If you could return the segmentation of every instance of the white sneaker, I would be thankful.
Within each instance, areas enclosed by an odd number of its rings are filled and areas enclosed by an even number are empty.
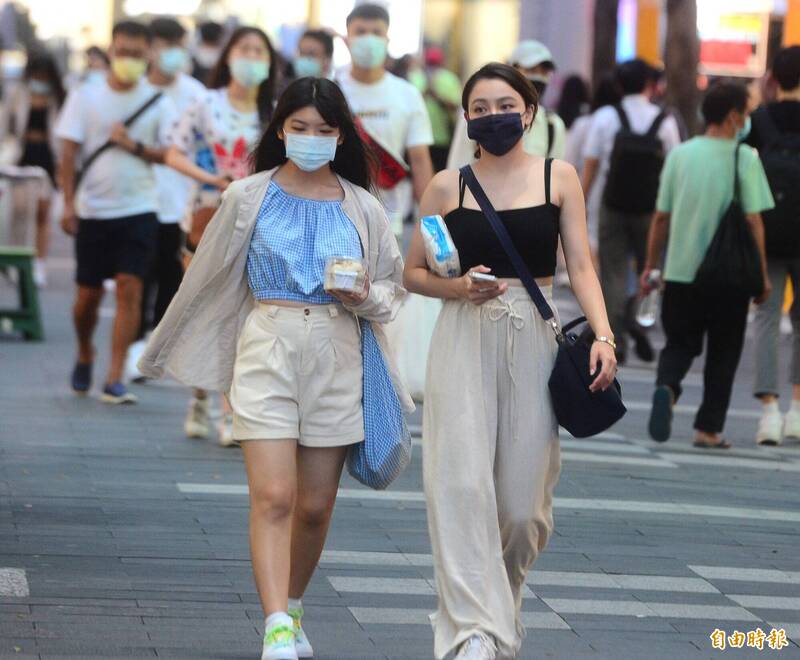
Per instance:
[[[189,407],[184,426],[185,433],[188,438],[197,439],[207,439],[210,434],[210,424],[209,419],[210,415],[209,408],[209,397],[201,398],[194,396],[189,403]]]
[[[303,608],[294,609],[290,608],[288,612],[294,623],[295,647],[298,658],[303,659],[314,658],[314,652],[309,640],[302,627],[302,619],[304,612]]]
[[[781,444],[783,435],[783,419],[780,412],[765,412],[761,417],[756,437],[756,445],[773,446]]]
[[[493,639],[484,634],[476,634],[471,637],[465,642],[461,646],[454,660],[496,660],[497,656],[497,648]]]
[[[295,636],[293,630],[293,620],[286,614],[278,616],[274,615],[270,617],[271,625],[265,630],[261,660],[298,660],[298,656],[295,648]]]
[[[785,416],[784,420],[783,433],[784,438],[789,438],[795,440],[800,440],[800,412],[791,409]]]
[[[44,288],[47,284],[47,272],[44,260],[40,258],[35,258],[33,264],[33,279],[37,288]]]
[[[139,370],[137,364],[145,350],[146,346],[146,340],[142,339],[136,341],[130,345],[127,356],[124,371],[124,381],[139,383],[146,380]]]
[[[233,437],[233,416],[230,414],[224,414],[218,426],[218,441],[220,446],[225,447],[235,446],[239,444]]]

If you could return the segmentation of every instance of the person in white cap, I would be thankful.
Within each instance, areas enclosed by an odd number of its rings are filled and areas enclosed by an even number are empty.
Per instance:
[[[566,143],[566,127],[559,115],[541,106],[529,131],[523,137],[523,148],[528,154],[561,159],[565,157]],[[556,67],[551,52],[543,43],[533,40],[524,40],[519,42],[512,52],[509,62],[531,81],[542,100],[551,76]],[[468,138],[466,121],[462,116],[456,127],[447,163],[448,169],[457,169],[473,161],[476,150],[476,143]]]

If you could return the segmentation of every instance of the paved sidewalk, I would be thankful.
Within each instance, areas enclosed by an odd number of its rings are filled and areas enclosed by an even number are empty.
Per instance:
[[[75,398],[66,387],[74,349],[69,314],[71,292],[69,260],[54,260],[50,286],[43,295],[47,341],[37,345],[0,337],[0,658],[258,658],[262,620],[248,562],[246,489],[240,451],[182,438],[181,425],[188,393],[172,382],[136,386],[141,404],[123,408],[107,408],[97,397]],[[774,656],[800,659],[800,444],[760,450],[753,443],[758,411],[750,395],[752,348],[749,344],[739,376],[727,433],[736,448],[727,454],[692,449],[690,407],[699,400],[698,371],[693,372],[677,416],[676,438],[662,447],[644,439],[646,409],[652,389],[652,366],[638,364],[624,370],[622,378],[631,413],[613,432],[592,440],[562,439],[564,466],[557,492],[555,536],[532,572],[523,606],[528,632],[521,658],[669,659]],[[435,606],[418,447],[411,468],[388,493],[373,493],[345,477],[323,563],[306,597],[307,629],[321,660],[431,659],[432,635],[425,619]],[[757,629],[783,628],[794,641],[781,651],[745,649],[713,651],[709,635],[716,629],[747,632]],[[98,382],[102,379],[111,309],[107,301],[100,328]],[[565,319],[574,312],[566,298],[559,306]],[[0,283],[0,304],[7,291]]]

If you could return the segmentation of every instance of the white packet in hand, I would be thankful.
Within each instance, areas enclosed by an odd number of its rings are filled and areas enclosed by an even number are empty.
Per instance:
[[[333,256],[328,258],[326,263],[324,287],[326,291],[336,290],[359,294],[363,293],[366,283],[366,271],[363,260],[346,257]]]
[[[431,271],[442,277],[449,278],[460,276],[461,270],[459,256],[443,218],[439,215],[425,216],[420,219],[420,228],[425,247],[427,264]]]

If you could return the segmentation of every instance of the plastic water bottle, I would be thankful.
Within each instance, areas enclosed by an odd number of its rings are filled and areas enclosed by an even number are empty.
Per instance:
[[[652,289],[640,302],[636,316],[636,321],[641,327],[648,328],[654,326],[656,321],[659,309],[660,293],[657,287],[661,278],[661,274],[660,270],[652,270],[649,275],[648,282]]]

